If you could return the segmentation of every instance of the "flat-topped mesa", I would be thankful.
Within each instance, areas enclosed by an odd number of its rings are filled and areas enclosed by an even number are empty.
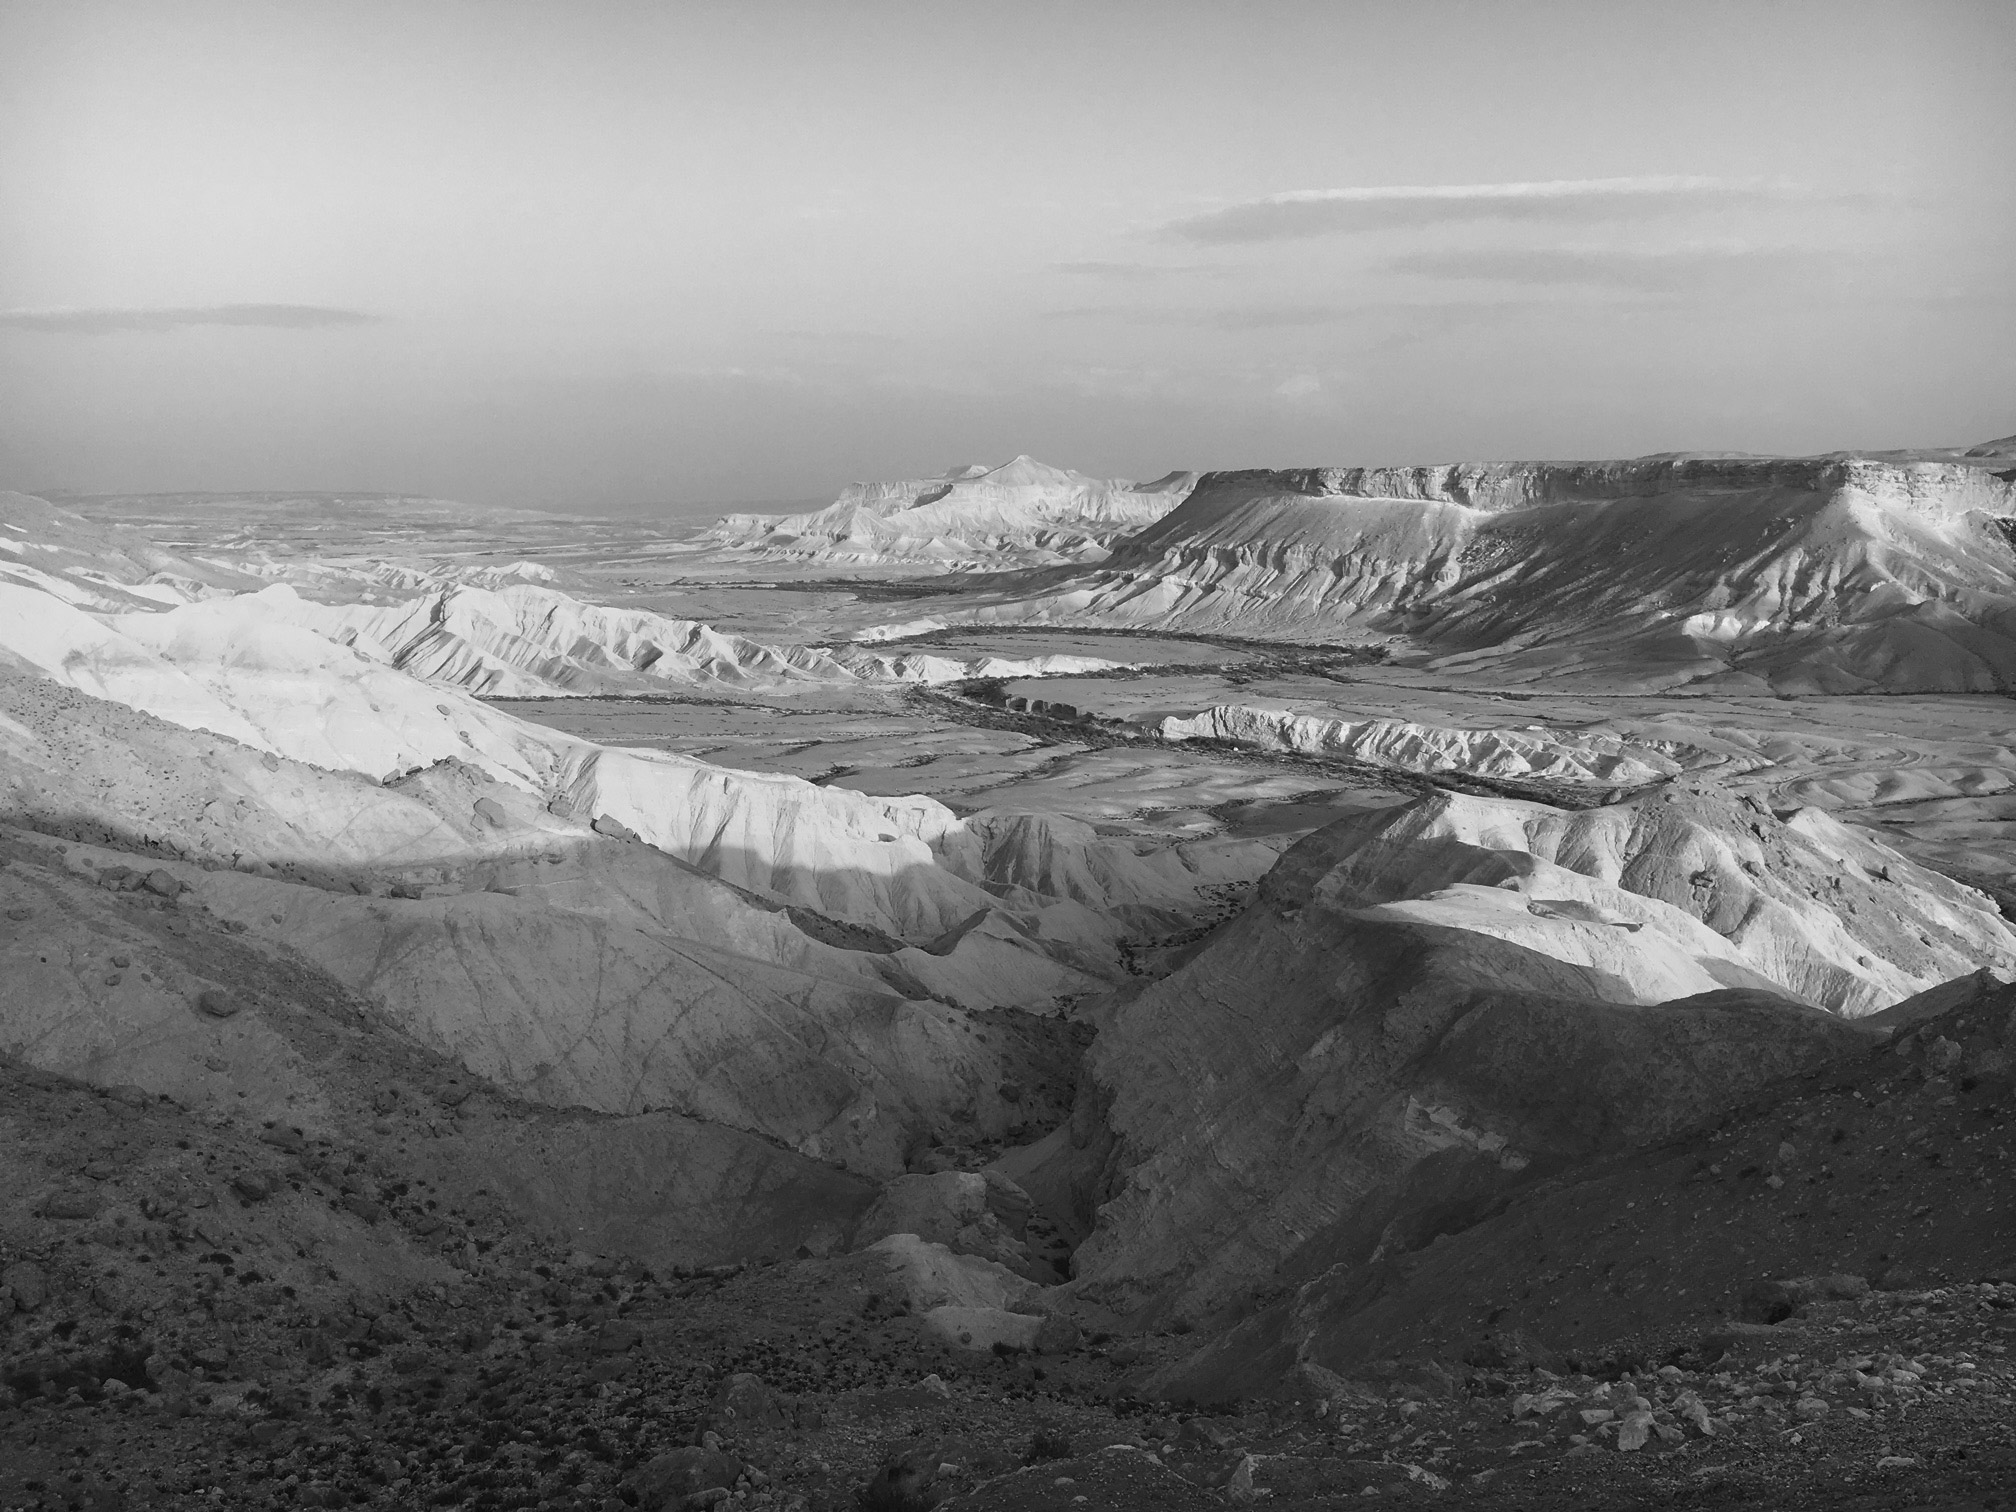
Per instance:
[[[719,522],[704,538],[720,547],[774,557],[844,561],[913,560],[949,565],[1023,565],[1099,559],[1112,542],[1154,522],[1182,501],[1197,475],[1177,472],[1148,483],[1093,478],[1022,455],[999,467],[959,466],[936,478],[851,484],[831,505],[814,512],[788,516],[732,515]]]
[[[2016,686],[2016,562],[2008,523],[2016,513],[2016,470],[1944,459],[1847,457],[1763,458],[1686,456],[1583,463],[1525,463],[1207,473],[1177,509],[1115,548],[1107,560],[1028,599],[986,605],[974,617],[999,623],[1083,623],[1306,640],[1373,639],[1443,672],[1517,682],[1571,678],[1586,686],[1792,693],[1988,691]]]
[[[1898,462],[1864,457],[1768,457],[1680,454],[1607,461],[1460,463],[1413,466],[1258,469],[1207,472],[1196,479],[1183,508],[1127,543],[1127,556],[1174,534],[1208,511],[1265,498],[1293,496],[1338,500],[1404,500],[1451,504],[1489,514],[1553,504],[1604,504],[1698,492],[1760,492],[1785,490],[1829,495],[1853,487],[1890,501],[1928,504],[1947,511],[1978,509],[2000,514],[2016,510],[2016,481],[1979,464],[1921,461]]]

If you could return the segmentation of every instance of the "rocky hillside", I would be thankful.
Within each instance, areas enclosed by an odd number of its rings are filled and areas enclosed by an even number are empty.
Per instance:
[[[1010,678],[1093,671],[1124,665],[1099,658],[1051,655],[1028,658],[957,658],[892,648],[772,646],[692,621],[587,603],[554,589],[523,582],[487,587],[462,581],[440,587],[425,581],[410,593],[374,595],[378,602],[321,604],[282,584],[233,601],[232,611],[255,623],[295,624],[425,681],[499,698],[661,694],[671,689],[780,694],[879,684],[935,684],[973,678]]]
[[[2016,482],[1990,458],[1953,462],[1685,457],[1588,464],[1529,464],[1208,474],[1178,509],[1126,542],[1095,570],[975,613],[992,621],[1108,624],[1317,641],[1378,642],[1436,672],[1556,686],[1773,692],[1993,691],[2016,682],[2015,556],[2006,525],[2016,512]]]
[[[1767,1082],[1827,1064],[1881,1033],[1857,1027],[1860,1018],[1980,965],[2016,969],[2016,936],[1986,900],[1811,814],[1784,821],[1706,790],[1668,790],[1654,798],[1572,814],[1520,802],[1445,795],[1335,825],[1297,844],[1265,880],[1254,905],[1202,942],[1189,963],[1106,1011],[1071,1130],[1015,1158],[1010,1173],[1092,1230],[1074,1260],[1080,1288],[1130,1312],[1216,1311],[1267,1280],[1412,1247],[1540,1175],[1687,1128]]]
[[[100,887],[128,896],[141,876],[212,909],[246,937],[311,960],[433,1047],[527,1100],[627,1114],[662,1108],[702,1116],[848,1166],[892,1175],[932,1143],[998,1141],[1060,1117],[1071,1079],[1050,1060],[1069,1032],[1041,1015],[1126,975],[1122,938],[1145,915],[1168,929],[1218,908],[1215,890],[1271,860],[1267,846],[1188,848],[1167,857],[1030,815],[962,818],[926,798],[876,798],[787,777],[739,773],[655,751],[612,750],[529,724],[302,627],[244,612],[269,594],[230,594],[134,613],[130,594],[158,565],[122,538],[39,576],[0,584],[0,803],[8,823],[72,844],[62,868],[84,892],[38,919],[95,919]],[[111,1056],[145,1086],[170,1072],[145,1052],[181,1002],[45,965],[40,924],[12,941],[35,957],[0,995],[0,1044],[66,1073]],[[98,581],[112,608],[80,607],[69,585]]]

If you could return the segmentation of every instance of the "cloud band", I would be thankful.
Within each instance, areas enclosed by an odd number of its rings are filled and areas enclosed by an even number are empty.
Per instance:
[[[41,332],[94,335],[127,332],[164,332],[192,326],[214,326],[295,329],[352,326],[376,322],[377,317],[356,311],[308,305],[278,304],[230,304],[209,306],[126,309],[61,309],[0,311],[0,326]]]
[[[1761,180],[1732,180],[1693,176],[1657,176],[1515,183],[1304,190],[1273,195],[1170,222],[1162,228],[1167,236],[1194,244],[1215,245],[1280,241],[1337,233],[1424,226],[1443,222],[1501,220],[1573,223],[1611,220],[1684,208],[1782,199],[1795,191]]]

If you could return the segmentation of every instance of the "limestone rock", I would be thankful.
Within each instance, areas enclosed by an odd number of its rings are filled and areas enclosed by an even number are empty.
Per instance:
[[[1107,560],[1026,600],[987,606],[988,620],[1116,625],[1326,641],[1347,637],[1384,642],[1493,684],[1805,692],[1995,691],[2016,682],[2016,644],[2006,627],[2016,552],[1998,526],[2016,512],[2016,482],[1983,464],[1844,457],[1791,458],[1677,457],[1591,463],[1521,463],[1207,473],[1178,508],[1118,546]]]
[[[753,1430],[783,1426],[788,1417],[772,1392],[759,1376],[748,1372],[739,1372],[729,1376],[717,1391],[706,1415],[707,1423],[728,1437]]]
[[[996,1308],[945,1305],[925,1310],[921,1317],[928,1330],[943,1343],[958,1349],[983,1354],[1003,1350],[1022,1352],[1034,1349],[1046,1318],[1011,1312]]]
[[[1000,567],[1098,560],[1113,542],[1161,518],[1180,503],[1196,480],[1195,474],[1174,473],[1148,484],[1096,479],[1043,464],[1025,455],[999,467],[961,466],[936,479],[853,485],[826,509],[796,516],[730,515],[705,537],[713,546],[762,559],[804,559],[838,563],[930,562],[942,565]]]
[[[893,1234],[910,1234],[958,1253],[986,1257],[1034,1280],[1038,1269],[1021,1237],[1033,1207],[1027,1193],[999,1173],[946,1172],[934,1174],[905,1174],[886,1183],[878,1200],[863,1216],[856,1232],[856,1246],[865,1246]]]
[[[717,1488],[731,1492],[745,1468],[740,1460],[717,1449],[688,1446],[658,1456],[632,1472],[625,1482],[637,1498],[636,1505],[645,1512],[675,1512],[686,1499]]]
[[[1433,1235],[1431,1212],[1461,1213],[1515,1182],[1528,1167],[1614,1148],[1684,1126],[1773,1077],[1829,1064],[1868,1042],[1845,1021],[1812,1005],[1865,1013],[1924,982],[2002,955],[2013,937],[1973,894],[1894,860],[1888,907],[1846,915],[1810,905],[1801,878],[1862,874],[1877,863],[1869,843],[1822,828],[1785,825],[1691,792],[1572,814],[1517,802],[1442,795],[1329,827],[1292,848],[1264,882],[1254,907],[1221,929],[1193,962],[1110,1013],[1089,1060],[1092,1079],[1071,1137],[1087,1159],[1117,1164],[1095,1232],[1074,1258],[1080,1286],[1123,1302],[1153,1293],[1210,1304],[1286,1264],[1299,1269],[1405,1251]],[[1560,910],[1536,915],[1524,903],[1532,896],[1575,899],[1644,927],[1631,933]],[[1885,953],[1882,965],[1853,964],[1856,938]],[[1771,868],[1744,869],[1750,846],[1766,847]]]
[[[874,1242],[863,1252],[881,1261],[915,1313],[943,1306],[1007,1311],[1026,1304],[1038,1290],[1030,1282],[1001,1264],[974,1256],[955,1253],[943,1245],[921,1240],[912,1234],[899,1233]]]

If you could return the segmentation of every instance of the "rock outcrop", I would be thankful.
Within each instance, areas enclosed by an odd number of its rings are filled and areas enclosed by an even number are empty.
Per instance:
[[[1054,1146],[1046,1169],[1009,1168],[1032,1193],[1092,1192],[1098,1225],[1074,1259],[1081,1289],[1119,1305],[1218,1308],[1271,1277],[1304,1275],[1463,1223],[1502,1192],[1561,1166],[1675,1130],[1773,1078],[1825,1064],[1865,1039],[1851,1020],[1977,966],[2016,969],[2016,938],[1985,900],[1811,813],[1783,821],[1710,792],[1671,790],[1630,804],[1570,814],[1533,804],[1442,795],[1323,829],[1288,851],[1246,913],[1221,927],[1189,964],[1108,1012],[1092,1051],[1068,1155]]]
[[[975,1013],[1000,1008],[1047,1012],[1120,976],[1125,909],[1161,916],[1205,909],[1212,853],[1162,866],[1125,843],[1001,814],[972,825],[927,798],[879,798],[649,751],[610,750],[533,725],[260,610],[288,591],[224,595],[139,613],[122,590],[154,567],[122,539],[119,551],[75,552],[69,571],[103,576],[110,608],[93,614],[49,575],[0,583],[0,807],[10,822],[97,850],[86,864],[108,876],[141,868],[252,938],[297,951],[471,1069],[529,1100],[624,1113],[671,1109],[766,1135],[803,1153],[891,1176],[918,1140],[1004,1139],[1063,1110],[1020,1088],[1070,1084],[1044,1069],[1052,1031],[981,1024]],[[127,1009],[83,978],[58,990],[31,971],[0,1017],[3,1042],[68,1070],[81,1056],[122,1063],[183,1008],[167,999]],[[1035,848],[1071,889],[1042,893],[1015,860]]]
[[[774,646],[726,633],[700,622],[590,604],[539,583],[514,582],[492,587],[462,582],[425,588],[391,603],[316,603],[283,583],[233,603],[230,611],[256,622],[297,625],[425,682],[494,698],[640,695],[681,688],[779,695],[866,684],[933,684],[978,677],[1034,677],[1101,670],[1125,665],[1099,658],[1063,655],[964,658],[853,647]]]
[[[1104,564],[1039,594],[978,609],[968,617],[1004,622],[1099,623],[1317,641],[1377,642],[1446,675],[1561,686],[1803,693],[2000,690],[2016,684],[2016,552],[2009,543],[2016,483],[1984,461],[1919,462],[1848,458],[1772,459],[1686,457],[1585,464],[1525,464],[1207,474],[1179,508],[1118,547]]]
[[[794,516],[730,515],[703,538],[718,548],[756,556],[860,565],[907,563],[953,568],[1027,566],[1099,560],[1114,542],[1158,520],[1182,501],[1198,475],[1178,472],[1148,483],[1096,479],[1043,464],[1025,455],[999,467],[961,466],[936,479],[852,484],[826,509]]]
[[[1170,741],[1215,740],[1267,750],[1350,759],[1409,772],[1453,771],[1485,777],[1539,779],[1584,785],[1631,788],[1670,778],[1694,767],[1722,764],[1722,757],[1674,742],[1627,741],[1608,735],[1585,736],[1572,732],[1450,728],[1405,720],[1370,718],[1355,721],[1246,705],[1217,705],[1197,713],[1166,715],[1153,726],[1157,736]]]

